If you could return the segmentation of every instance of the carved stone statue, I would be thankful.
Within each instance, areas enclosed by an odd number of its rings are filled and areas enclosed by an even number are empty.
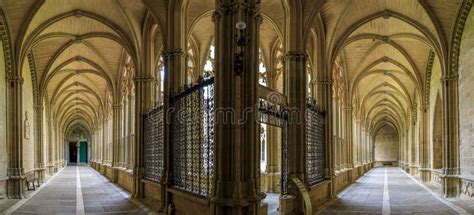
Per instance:
[[[30,137],[30,123],[28,118],[28,114],[26,110],[25,114],[24,127],[25,134],[24,132],[24,137],[25,139],[29,139]]]

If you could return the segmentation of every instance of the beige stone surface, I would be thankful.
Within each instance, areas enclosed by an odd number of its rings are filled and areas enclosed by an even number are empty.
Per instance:
[[[460,60],[459,65],[459,105],[460,149],[461,173],[464,175],[474,176],[474,97],[474,12],[471,10],[465,25],[465,30],[463,36],[462,36]]]
[[[396,131],[391,127],[387,125],[381,128],[378,132],[375,137],[375,161],[398,161],[399,155],[399,146],[398,135]]]
[[[22,121],[21,123],[23,131],[23,165],[25,172],[30,172],[28,171],[34,170],[35,146],[35,129],[34,107],[33,88],[33,84],[31,76],[31,71],[27,62],[25,62],[22,68],[22,75],[24,80],[22,87],[23,87],[22,92],[23,106]],[[25,139],[25,113],[29,114],[28,115],[29,129],[29,139]]]
[[[6,110],[6,79],[5,81],[6,76],[4,56],[3,51],[0,51],[0,177],[5,177],[7,173],[8,155],[7,149],[6,134],[6,119],[7,115]],[[5,183],[0,183],[0,196],[5,196]],[[4,44],[0,43],[0,50],[3,50],[3,45]]]

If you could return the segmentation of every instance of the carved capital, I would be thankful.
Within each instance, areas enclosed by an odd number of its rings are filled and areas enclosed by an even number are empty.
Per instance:
[[[305,52],[295,51],[290,51],[285,55],[284,60],[287,61],[301,61],[305,62],[306,61],[308,57],[306,53]]]
[[[162,53],[162,56],[164,60],[168,60],[173,57],[179,57],[184,56],[186,55],[184,51],[180,49],[177,49],[173,50],[169,50]]]
[[[446,75],[448,76],[444,76],[441,80],[446,83],[447,82],[457,81],[458,79],[458,75]]]
[[[317,78],[316,83],[318,85],[323,85],[330,86],[332,85],[332,81],[330,80],[318,80]]]
[[[24,80],[22,77],[16,76],[7,76],[7,82],[10,82],[12,84],[21,84],[19,85],[23,84]]]
[[[155,82],[155,79],[152,77],[135,77],[134,79],[135,83],[151,82]]]

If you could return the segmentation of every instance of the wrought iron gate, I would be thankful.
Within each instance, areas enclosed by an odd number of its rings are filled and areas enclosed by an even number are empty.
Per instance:
[[[314,103],[310,101],[307,105],[306,115],[306,137],[307,157],[307,161],[306,163],[307,167],[308,181],[310,185],[312,185],[322,181],[325,179],[325,114],[321,108],[317,107]]]
[[[143,123],[144,125],[143,135],[144,139],[143,144],[143,150],[144,154],[143,158],[144,170],[144,178],[157,183],[160,182],[164,169],[164,160],[163,162],[164,154],[164,113],[163,106],[160,106],[145,114]]]
[[[171,158],[172,172],[171,183],[174,187],[203,196],[208,196],[213,189],[214,167],[214,78],[201,79],[197,85],[191,86],[179,93],[172,96],[171,101],[171,106],[173,110],[171,117]]]
[[[288,194],[288,148],[288,111],[283,107],[260,98],[259,101],[259,112],[258,121],[261,123],[270,125],[280,127],[282,131],[281,144],[281,195],[285,195]]]

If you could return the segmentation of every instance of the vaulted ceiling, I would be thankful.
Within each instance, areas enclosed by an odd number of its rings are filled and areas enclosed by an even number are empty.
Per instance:
[[[365,122],[368,128],[380,127],[380,124],[388,124],[400,130],[407,122],[408,116],[420,111],[425,93],[425,86],[429,80],[426,72],[434,60],[444,59],[447,55],[446,49],[454,24],[459,7],[462,1],[458,0],[449,1],[381,0],[376,1],[370,0],[331,0],[324,3],[321,8],[320,18],[324,25],[328,60],[330,64],[338,57],[342,59],[346,86],[346,101],[353,101],[351,105],[356,108],[357,118]]]
[[[325,69],[316,65],[322,53],[317,56],[317,47],[325,46],[325,62],[332,67],[337,56],[343,61],[346,101],[351,101],[361,119],[366,121],[369,128],[381,123],[386,123],[401,127],[412,110],[421,106],[428,78],[426,70],[434,59],[444,68],[453,28],[462,0],[441,1],[437,0],[302,0],[304,20],[312,35],[307,47],[314,69]],[[91,127],[102,116],[106,116],[110,111],[112,104],[118,102],[120,91],[120,81],[126,59],[144,59],[141,55],[143,24],[149,9],[157,21],[162,23],[159,30],[163,33],[156,36],[155,60],[163,46],[157,41],[166,36],[167,7],[173,3],[169,0],[154,1],[150,0],[135,1],[127,0],[7,0],[0,3],[8,18],[12,39],[18,52],[18,60],[26,64],[28,55],[33,56],[36,66],[36,79],[39,95],[51,102],[52,115],[66,126],[79,122]],[[211,17],[215,4],[215,0],[189,0],[185,8],[186,38],[194,42],[202,62],[213,39],[214,26]],[[287,0],[261,0],[261,9],[263,17],[260,40],[265,62],[271,62],[271,52],[279,42],[284,42],[286,32]]]
[[[120,89],[119,82],[123,70],[125,59],[129,56],[137,56],[142,28],[141,24],[146,14],[145,6],[139,1],[117,0],[76,0],[72,1],[54,0],[41,1],[33,0],[3,1],[4,10],[9,18],[12,34],[18,47],[20,60],[27,63],[26,56],[33,57],[35,64],[36,83],[38,94],[45,102],[50,103],[51,115],[66,129],[78,123],[90,127],[97,124],[102,117],[107,117],[113,103],[112,98],[116,99]]]

